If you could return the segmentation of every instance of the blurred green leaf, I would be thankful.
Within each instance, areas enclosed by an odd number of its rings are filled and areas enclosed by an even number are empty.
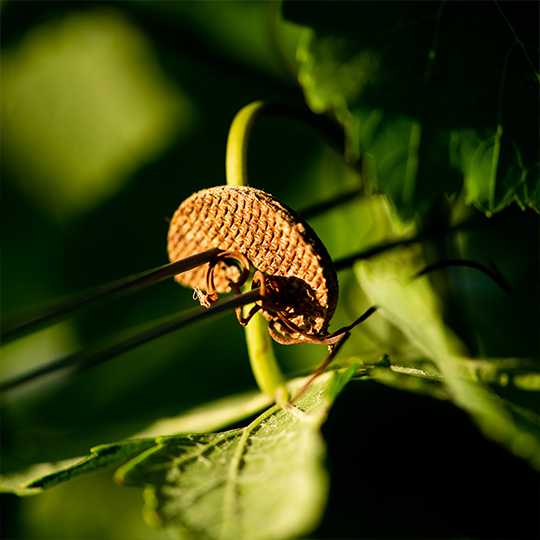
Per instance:
[[[138,440],[128,440],[117,443],[101,445],[91,449],[90,455],[82,458],[75,458],[55,463],[34,465],[24,472],[0,477],[0,492],[11,492],[21,495],[30,495],[35,494],[42,490],[70,480],[80,475],[94,472],[123,463],[132,457],[142,452],[154,443],[154,439],[142,439]]]
[[[408,248],[370,261],[359,262],[355,268],[358,279],[371,301],[381,307],[381,314],[404,333],[421,354],[432,361],[439,373],[434,380],[440,380],[451,399],[472,416],[486,434],[505,446],[514,453],[530,462],[535,468],[540,469],[540,396],[536,382],[539,374],[538,362],[527,359],[466,359],[466,350],[458,338],[444,323],[440,301],[434,292],[427,277],[413,280],[416,271],[422,266],[421,250]],[[530,389],[524,406],[519,395],[523,387]],[[426,374],[415,373],[413,368],[408,374],[424,376]],[[498,387],[502,384],[506,388],[502,392]]]
[[[122,484],[145,486],[146,514],[149,522],[174,527],[186,538],[254,539],[294,537],[312,529],[320,518],[327,491],[327,478],[322,466],[324,451],[319,429],[326,416],[331,403],[355,371],[353,367],[343,372],[326,374],[313,384],[295,404],[300,410],[292,411],[275,406],[265,412],[244,428],[215,434],[165,437],[158,439],[158,444],[119,469],[116,477]]]
[[[186,98],[165,79],[144,36],[118,12],[107,9],[75,14],[45,23],[31,30],[20,43],[2,53],[2,94],[0,114],[4,141],[4,152],[12,168],[16,171],[19,184],[33,202],[58,218],[69,217],[92,208],[118,191],[135,170],[170,144],[172,138],[187,130],[192,124],[192,109]]]
[[[42,361],[42,357],[60,357],[68,354],[76,348],[78,340],[72,323],[64,321],[36,332],[22,340],[18,340],[2,345],[2,350],[0,366],[0,374],[4,380],[37,367]]]
[[[141,432],[136,435],[140,437],[154,437],[176,433],[201,433],[208,432],[225,427],[250,416],[271,405],[271,399],[261,392],[255,391],[231,396],[203,404],[175,417],[165,418],[156,421]]]
[[[465,197],[466,202],[474,205],[488,215],[493,212],[498,212],[515,201],[522,209],[529,206],[540,213],[540,178],[537,165],[526,167],[519,148],[504,137],[502,126],[498,126],[497,130],[489,136],[480,136],[478,132],[471,130],[456,131],[451,134],[450,147],[452,164],[463,173]]]
[[[17,515],[22,516],[17,535],[10,538],[23,538],[27,540],[100,540],[104,539],[111,540],[171,540],[166,531],[157,529],[151,529],[144,523],[141,509],[141,496],[136,491],[123,489],[111,481],[111,471],[104,469],[96,474],[79,476],[71,481],[59,485],[52,489],[44,491],[37,497],[9,498],[17,503],[19,508]],[[7,507],[4,514],[10,512]]]
[[[464,185],[466,201],[489,214],[500,210],[513,202],[540,211],[540,180],[535,147],[538,104],[538,73],[520,36],[516,35],[496,3],[482,3],[470,8],[467,17],[451,2],[406,4],[398,2],[313,3],[306,9],[305,3],[284,2],[284,15],[292,21],[309,27],[297,51],[299,66],[298,78],[310,107],[317,113],[330,112],[345,126],[350,156],[365,158],[365,181],[373,190],[387,194],[405,219],[417,216],[448,194],[460,194]]]
[[[55,474],[60,471],[69,470],[81,462],[82,457],[73,458],[54,463],[43,463],[34,465],[18,473],[4,475],[0,476],[0,493],[13,493],[19,495],[32,495],[40,492],[42,488],[36,487],[29,487],[34,481]]]
[[[284,24],[280,17],[279,2],[260,1],[256,2],[247,2],[240,0],[229,0],[225,2],[143,2],[136,0],[133,4],[143,12],[152,12],[169,19],[176,20],[180,28],[186,26],[204,43],[219,50],[219,54],[262,72],[282,78],[288,74],[289,64],[292,62],[299,32],[297,28],[289,24]]]

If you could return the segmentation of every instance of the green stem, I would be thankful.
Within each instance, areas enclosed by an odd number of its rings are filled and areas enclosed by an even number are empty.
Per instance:
[[[495,194],[497,174],[500,155],[501,147],[501,141],[503,133],[502,125],[499,124],[496,131],[492,156],[491,171],[489,182],[489,207],[490,215],[495,209]]]
[[[324,115],[314,113],[305,106],[275,102],[268,102],[256,101],[240,109],[234,118],[230,128],[227,146],[226,163],[227,181],[228,185],[243,186],[247,185],[247,170],[246,161],[248,146],[248,139],[254,122],[259,115],[275,118],[281,117],[294,120],[309,126],[321,136],[326,142],[331,147],[340,155],[346,154],[345,134],[341,126],[334,120]],[[358,173],[362,171],[362,160],[350,161],[345,159],[346,164]]]
[[[255,119],[266,106],[264,102],[260,101],[256,101],[244,107],[238,112],[234,118],[230,128],[227,142],[226,157],[226,171],[227,185],[232,186],[248,186],[247,171],[247,154],[249,138]]]
[[[278,402],[287,401],[287,390],[285,386],[285,381],[276,359],[273,349],[273,345],[268,332],[268,324],[265,318],[258,312],[245,328],[245,333],[249,357],[252,370],[255,378],[260,389]]]
[[[274,353],[271,339],[268,332],[268,323],[261,314],[257,313],[251,320],[245,328],[246,339],[250,364],[259,388],[278,403],[284,403],[288,400],[288,396],[285,382]],[[247,167],[247,153],[249,137],[256,117],[266,106],[264,102],[258,101],[250,104],[241,109],[234,118],[229,131],[226,154],[226,177],[228,186],[248,186]]]

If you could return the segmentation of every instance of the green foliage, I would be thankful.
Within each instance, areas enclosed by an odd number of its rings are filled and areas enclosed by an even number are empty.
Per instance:
[[[174,433],[202,433],[222,428],[256,413],[270,405],[270,399],[262,394],[250,392],[237,395],[207,403],[175,417],[163,418],[149,425],[132,439],[110,444],[103,444],[92,448],[88,456],[68,459],[53,463],[44,463],[32,466],[22,472],[0,476],[0,492],[12,492],[22,495],[33,494],[79,475],[118,465],[139,454],[154,444],[157,437]]]
[[[214,434],[186,434],[127,440],[94,448],[88,457],[61,463],[33,467],[25,473],[1,479],[0,489],[24,495],[30,495],[78,476],[125,463],[116,473],[116,479],[122,485],[145,486],[146,516],[150,524],[173,527],[186,538],[247,539],[288,538],[310,530],[319,521],[326,497],[327,481],[323,465],[324,447],[319,431],[333,401],[353,375],[357,367],[353,366],[349,369],[323,375],[287,410],[275,405],[244,427]],[[224,403],[197,415],[201,426],[215,423],[215,413]],[[236,417],[240,409],[244,415],[250,413],[241,400],[230,411],[229,421]],[[293,394],[301,388],[304,381],[300,380],[290,388]],[[269,524],[263,528],[259,526],[264,520]],[[297,512],[290,512],[295,505]]]
[[[365,181],[372,190],[387,194],[405,219],[420,215],[446,195],[464,194],[466,201],[488,214],[499,211],[513,202],[540,211],[540,181],[535,144],[538,107],[538,73],[526,47],[494,2],[485,2],[469,9],[466,17],[454,2],[444,2],[425,4],[365,2],[311,4],[284,2],[284,16],[296,23],[309,27],[298,50],[299,78],[309,105],[317,113],[332,113],[346,130],[349,155],[365,159]]]
[[[3,85],[0,114],[5,132],[4,152],[11,165],[18,170],[19,183],[39,207],[49,212],[57,219],[70,218],[97,205],[115,194],[129,178],[138,161],[142,162],[161,152],[172,136],[188,130],[192,121],[191,106],[178,89],[174,89],[163,79],[145,37],[124,18],[112,12],[97,10],[92,13],[73,15],[62,21],[50,22],[24,40],[20,46],[2,55]]]
[[[295,80],[312,110],[332,114],[346,131],[347,159],[364,164],[361,176],[294,119],[266,120],[257,125],[249,153],[249,180],[298,210],[364,183],[364,195],[311,222],[334,259],[376,245],[442,229],[464,219],[501,212],[476,228],[425,241],[357,263],[353,272],[340,272],[340,303],[331,328],[347,324],[373,303],[382,309],[354,332],[335,362],[350,368],[322,376],[299,403],[309,418],[272,408],[252,419],[271,404],[269,398],[248,390],[254,386],[240,329],[232,316],[191,327],[76,377],[49,377],[2,400],[2,492],[40,497],[3,497],[16,508],[5,513],[23,538],[162,538],[125,511],[139,512],[138,493],[110,483],[113,468],[122,484],[145,487],[145,517],[184,538],[287,538],[311,533],[324,516],[323,529],[314,537],[387,536],[491,536],[462,525],[466,494],[444,505],[445,484],[437,486],[456,450],[487,444],[459,481],[468,486],[484,484],[483,496],[474,500],[474,522],[497,528],[515,518],[481,519],[483,507],[515,501],[525,521],[527,489],[494,491],[504,471],[495,467],[482,479],[475,468],[491,467],[493,453],[525,482],[540,465],[540,374],[537,330],[539,295],[537,276],[538,215],[514,207],[540,209],[537,156],[538,80],[532,34],[510,24],[496,2],[473,3],[466,18],[454,2],[284,2],[283,13],[291,23],[279,21],[277,3],[123,2],[103,9],[71,3],[38,3],[31,11],[13,2],[4,5],[2,126],[3,144],[2,311],[17,313],[43,302],[165,262],[166,218],[190,192],[224,182],[223,165],[227,127],[237,110],[256,99],[296,97]],[[170,281],[145,294],[122,299],[2,349],[2,379],[143,322],[192,306],[190,294]],[[443,521],[417,534],[411,521],[387,520],[389,499],[393,516],[422,472],[419,466],[439,473],[423,499],[435,500]],[[456,404],[492,439],[526,461],[520,461],[484,441],[473,428],[464,440],[444,431],[445,456],[439,455],[431,429],[425,429],[419,442],[407,436],[420,417],[431,428],[447,430],[445,414],[456,414],[467,428],[467,417],[443,402]],[[495,262],[513,288],[508,297],[479,272],[452,268],[412,281],[417,269],[447,256]],[[310,372],[324,354],[322,346],[279,347],[277,359],[289,375]],[[354,371],[357,383],[347,386],[332,418],[342,411],[339,429],[328,422],[329,461],[335,480],[331,504],[323,514],[329,482],[320,427],[330,405]],[[410,462],[387,443],[403,424],[406,437],[393,444],[417,449]],[[414,523],[430,522],[430,511],[414,503]],[[431,400],[385,389],[382,385],[439,399]],[[286,53],[296,45],[298,74]],[[336,472],[347,461],[346,489]],[[396,481],[410,471],[414,478],[409,485]],[[343,507],[352,499],[355,509],[348,516]]]
[[[20,495],[31,495],[43,490],[72,479],[80,475],[95,472],[101,469],[121,464],[131,457],[143,451],[152,444],[152,440],[136,440],[132,441],[123,441],[118,443],[101,445],[91,449],[90,455],[83,458],[74,458],[57,463],[34,465],[25,472],[0,478],[0,491],[16,493]]]
[[[188,538],[251,539],[289,538],[310,530],[319,521],[327,490],[326,475],[322,466],[324,451],[319,428],[327,413],[331,402],[354,372],[354,368],[340,374],[328,374],[315,383],[295,404],[298,409],[285,410],[275,405],[243,428],[216,434],[192,436],[172,436],[159,439],[158,444],[122,467],[115,476],[122,484],[145,486],[146,511],[149,521],[176,527]]]
[[[381,307],[381,315],[402,331],[418,351],[418,356],[426,358],[437,369],[434,375],[424,368],[417,369],[415,361],[409,364],[401,362],[393,366],[391,360],[388,369],[418,377],[441,381],[448,397],[472,416],[487,435],[508,447],[510,451],[529,461],[535,468],[540,469],[540,397],[539,388],[535,383],[539,376],[538,359],[480,359],[464,358],[465,347],[451,330],[445,325],[440,301],[426,277],[413,280],[411,276],[421,267],[422,258],[417,250],[407,249],[370,262],[364,261],[356,264],[356,274],[362,287],[372,302]],[[526,388],[529,394],[526,407],[520,401],[520,396]],[[434,396],[441,392],[439,387],[432,385]],[[411,389],[411,385],[402,380],[405,389]],[[377,378],[385,378],[380,369]],[[393,380],[394,384],[400,386],[400,380]],[[503,386],[503,392],[498,391],[499,386]],[[426,389],[425,383],[421,388]]]

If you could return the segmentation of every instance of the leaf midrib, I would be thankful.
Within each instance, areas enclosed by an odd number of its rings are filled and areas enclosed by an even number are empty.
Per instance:
[[[274,405],[250,423],[249,425],[242,429],[242,433],[232,459],[228,468],[228,472],[224,490],[223,501],[223,522],[220,537],[224,539],[230,537],[229,530],[235,519],[235,513],[239,513],[238,494],[238,480],[243,461],[244,454],[247,449],[249,437],[254,430],[268,418],[280,410],[280,406]],[[241,522],[239,517],[237,523]]]

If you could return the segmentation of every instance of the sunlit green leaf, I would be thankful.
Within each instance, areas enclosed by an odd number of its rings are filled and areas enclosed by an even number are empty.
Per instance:
[[[270,409],[243,428],[221,433],[158,438],[158,444],[122,467],[116,475],[121,484],[145,486],[146,516],[151,523],[175,527],[187,538],[243,539],[290,538],[309,530],[319,521],[327,490],[326,475],[322,466],[324,450],[319,428],[325,418],[332,401],[354,372],[354,367],[344,372],[327,374],[314,383],[295,404],[298,409],[284,410],[277,406]]]
[[[22,473],[0,477],[0,492],[12,492],[22,495],[30,495],[70,480],[80,475],[94,472],[120,464],[143,451],[154,443],[154,439],[141,439],[137,440],[128,440],[117,443],[101,445],[92,449],[90,454],[86,457],[69,459],[56,463],[34,465]]]
[[[36,480],[55,474],[59,471],[69,470],[74,466],[79,465],[84,458],[78,457],[77,457],[55,463],[44,463],[34,465],[18,473],[4,475],[0,476],[0,493],[13,493],[19,495],[30,495],[40,493],[41,487],[28,487]]]
[[[188,490],[194,476],[202,482],[216,487],[216,491],[205,493],[211,499],[222,499],[222,509],[242,490],[242,507],[248,502],[248,510],[242,517],[246,524],[257,521],[265,503],[271,506],[289,490],[302,512],[292,516],[285,506],[276,508],[275,530],[284,535],[292,535],[295,531],[307,529],[317,521],[326,493],[326,478],[322,466],[323,443],[318,430],[331,404],[357,369],[354,365],[347,369],[326,374],[313,384],[289,412],[276,405],[259,416],[245,428],[214,434],[203,433],[230,424],[253,414],[270,403],[266,396],[250,393],[216,401],[175,418],[165,419],[152,425],[137,437],[114,443],[95,446],[88,456],[74,458],[55,463],[38,464],[18,473],[0,476],[0,491],[24,495],[33,495],[82,475],[102,471],[130,461],[117,472],[120,483],[150,485],[154,493],[163,495],[163,506],[153,507],[156,497],[148,498],[149,517],[160,515],[160,521],[179,527],[184,520],[184,510],[188,513],[187,521],[197,530],[208,525],[197,521],[198,508],[191,514],[190,507],[170,513],[167,499],[169,476],[156,476],[152,463],[165,453],[168,461],[172,455],[187,461],[185,473],[179,480],[179,488]],[[239,534],[235,523],[236,505],[229,515],[218,513],[223,527],[230,529],[225,538]],[[273,494],[261,507],[257,490],[265,489],[266,483],[271,477]],[[303,386],[304,378],[291,382],[290,390],[293,394]],[[210,527],[217,515],[210,506],[206,508]],[[263,483],[253,482],[252,474],[265,479]],[[180,430],[190,434],[161,436]],[[246,463],[254,459],[254,468]],[[236,480],[226,475],[237,474]],[[201,445],[205,448],[199,456]]]
[[[250,392],[221,399],[185,412],[177,417],[165,418],[155,422],[131,439],[116,443],[99,445],[91,449],[90,454],[84,457],[76,457],[54,463],[45,463],[34,465],[23,471],[0,476],[0,492],[13,492],[21,495],[34,494],[44,489],[69,480],[77,476],[124,463],[129,459],[155,444],[155,437],[181,432],[188,433],[201,433],[219,429],[250,416],[271,404],[271,400],[266,396],[257,392]]]

